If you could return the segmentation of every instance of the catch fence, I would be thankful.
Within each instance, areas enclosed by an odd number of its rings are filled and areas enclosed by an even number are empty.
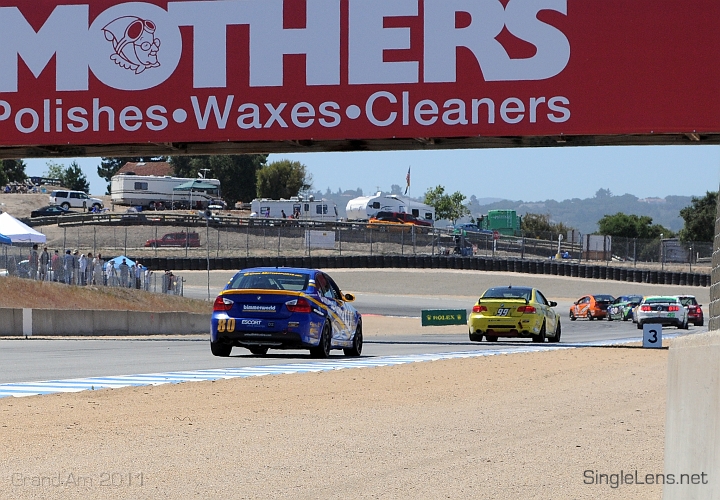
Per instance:
[[[263,219],[214,216],[208,220],[195,216],[149,216],[144,219],[132,220],[117,218],[94,219],[86,217],[69,224],[64,217],[62,225],[36,225],[35,229],[45,234],[49,251],[59,250],[63,255],[67,249],[106,256],[131,255],[141,260],[153,257],[187,258],[286,257],[376,255],[452,255],[528,259],[554,259],[558,257],[567,261],[600,263],[634,267],[645,264],[678,267],[708,267],[712,252],[712,243],[682,242],[676,239],[648,240],[588,235],[573,239],[549,233],[530,236],[468,232],[457,234],[450,230],[409,225],[386,225],[342,222],[322,223],[284,219]],[[12,246],[10,252],[19,257],[27,258],[28,248]]]

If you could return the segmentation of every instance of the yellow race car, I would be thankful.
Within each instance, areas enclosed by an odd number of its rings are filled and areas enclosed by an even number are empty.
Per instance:
[[[532,342],[545,342],[546,338],[551,342],[559,342],[561,335],[560,315],[552,308],[558,305],[553,301],[548,301],[540,291],[534,288],[506,286],[490,288],[482,295],[473,308],[468,321],[470,341],[481,342],[484,336],[490,342],[497,341],[499,337],[532,338]]]

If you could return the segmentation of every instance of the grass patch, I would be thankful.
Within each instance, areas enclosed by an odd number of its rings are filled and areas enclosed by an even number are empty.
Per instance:
[[[67,309],[90,310],[121,310],[155,312],[185,312],[211,314],[212,304],[205,301],[132,289],[89,286],[75,286],[49,282],[41,282],[11,277],[0,277],[0,308]]]

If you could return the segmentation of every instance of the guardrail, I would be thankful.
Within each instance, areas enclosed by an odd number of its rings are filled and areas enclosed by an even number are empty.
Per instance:
[[[380,231],[392,231],[396,226],[371,224],[354,222],[330,221],[318,221],[307,219],[280,219],[256,217],[245,217],[214,215],[207,220],[202,215],[148,211],[133,213],[93,213],[71,214],[59,216],[27,218],[21,220],[26,224],[33,227],[52,225],[57,225],[61,227],[69,227],[94,224],[103,225],[163,225],[204,227],[209,222],[210,227],[284,227],[291,228],[296,227],[326,229],[349,228],[368,228]],[[429,232],[433,229],[422,226],[414,226],[416,232]],[[401,226],[407,233],[413,229],[411,225],[398,225],[398,230]]]
[[[627,282],[685,286],[708,287],[711,283],[710,275],[702,273],[678,272],[644,269],[635,269],[602,265],[575,263],[551,260],[509,259],[496,259],[480,257],[439,256],[421,255],[353,255],[347,256],[265,257],[195,258],[171,257],[142,257],[143,264],[152,270],[206,270],[209,264],[209,270],[236,270],[253,267],[294,267],[327,269],[336,268],[395,268],[472,270],[562,276]]]

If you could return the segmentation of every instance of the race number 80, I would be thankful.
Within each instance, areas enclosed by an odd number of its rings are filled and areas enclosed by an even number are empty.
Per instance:
[[[234,318],[230,318],[226,319],[218,319],[218,325],[217,329],[218,333],[226,332],[230,333],[234,332],[236,323]]]

